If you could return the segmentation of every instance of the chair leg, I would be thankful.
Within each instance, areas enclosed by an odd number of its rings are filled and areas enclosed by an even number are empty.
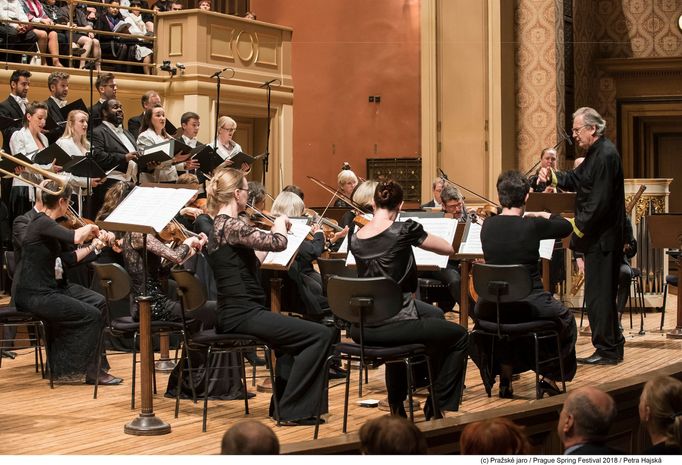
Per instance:
[[[425,355],[425,359],[427,366],[428,379],[429,385],[429,389],[430,397],[434,414],[434,419],[441,419],[442,417],[440,410],[438,406],[439,404],[433,383],[433,375],[430,357],[427,355]]]
[[[342,432],[345,433],[347,432],[348,404],[349,400],[350,380],[351,376],[350,372],[351,362],[351,357],[349,354],[347,361],[349,369],[348,375],[346,378],[345,392],[344,401],[344,414]],[[360,371],[360,383],[362,380],[362,374]]]
[[[323,374],[324,381],[321,389],[316,417],[316,421],[313,440],[318,438],[321,416],[322,405],[324,397],[325,391],[329,391],[329,379],[328,377],[331,364],[336,358],[334,355],[330,355],[327,359],[325,363],[325,368]]]
[[[535,365],[535,372],[536,384],[535,382],[536,390],[536,399],[542,399],[542,392],[539,385],[540,381],[539,376],[540,369],[539,352],[539,342],[537,333],[532,333],[534,340]]]
[[[47,329],[42,321],[40,320],[39,325],[40,336],[44,342],[45,346],[45,359],[46,371],[49,376],[50,389],[54,389],[54,382],[53,371],[51,363],[51,358],[49,352],[49,341],[47,335]]]
[[[189,359],[189,355],[187,353],[187,346],[184,346],[183,349],[179,364],[178,379],[176,389],[175,410],[174,414],[177,419],[179,414],[180,394],[183,380],[184,364],[186,358]],[[191,384],[192,377],[191,368],[190,369],[188,378]],[[193,389],[193,400],[196,404],[196,397]]]
[[[181,358],[183,355],[186,359],[188,367],[189,379],[192,381],[191,375],[192,373],[192,368],[190,356],[190,350],[188,341],[185,332],[181,331],[183,339],[183,349],[181,353]],[[191,387],[193,403],[197,403],[196,389],[193,382],[190,383],[190,387]],[[178,385],[181,386],[181,383]]]
[[[364,361],[360,357],[359,362],[358,373],[359,377],[358,396],[358,397],[362,398],[363,376]],[[349,368],[349,375],[350,377],[351,367],[350,362],[348,366]]]
[[[409,409],[410,421],[414,422],[413,401],[413,397],[412,393],[414,386],[413,387],[412,366],[409,358],[404,360],[406,366],[407,388],[408,393]]]
[[[272,352],[269,346],[264,346],[264,354],[266,359],[266,363],[268,368],[272,389],[272,400],[274,407],[276,425],[279,426],[281,425],[281,418],[279,408],[279,403],[276,384],[275,379],[275,375],[272,362]]]
[[[211,357],[212,353],[210,345],[207,350],[206,369],[205,379],[204,394],[203,416],[202,423],[202,432],[206,432],[207,418],[208,391],[209,389],[210,368],[211,364]]]
[[[662,305],[660,308],[661,312],[660,331],[663,331],[665,314],[666,306],[666,302],[668,287],[668,283],[666,282],[664,286],[663,295],[663,300]]]
[[[245,415],[249,415],[248,393],[247,384],[246,371],[245,367],[244,354],[242,351],[237,352],[239,363],[240,371],[240,375],[243,382],[244,399],[245,407]]]
[[[563,359],[561,356],[561,345],[559,333],[556,333],[556,339],[555,337],[557,348],[557,352],[559,363],[561,380],[562,384],[562,392],[565,393],[566,391],[566,385],[564,372],[564,368]]]

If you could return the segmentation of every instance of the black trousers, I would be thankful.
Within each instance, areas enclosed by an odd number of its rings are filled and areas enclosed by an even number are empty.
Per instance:
[[[253,310],[248,316],[234,327],[233,332],[252,335],[265,341],[277,351],[276,373],[277,393],[279,401],[279,412],[282,421],[290,421],[311,418],[317,415],[319,395],[323,387],[325,362],[330,352],[335,335],[334,330],[317,323],[285,316],[271,312],[263,307]],[[327,397],[322,400],[322,413],[328,412]],[[218,321],[218,331],[220,331],[220,315]]]
[[[457,411],[461,400],[466,371],[467,357],[468,334],[466,329],[456,324],[437,317],[425,318],[421,315],[431,313],[418,307],[433,307],[420,301],[415,301],[421,319],[399,321],[372,328],[365,328],[364,339],[368,345],[386,346],[419,343],[426,345],[431,361],[434,380],[434,388],[436,392],[440,410]],[[400,404],[405,400],[407,393],[406,366],[401,363],[386,364],[385,376],[388,393],[389,404]],[[359,328],[353,327],[351,333],[354,340],[359,342]]]
[[[592,342],[599,356],[616,359],[623,357],[624,345],[624,339],[619,324],[616,300],[620,267],[622,260],[622,251],[612,251],[604,252],[596,248],[585,253],[585,298],[588,317],[592,335]]]

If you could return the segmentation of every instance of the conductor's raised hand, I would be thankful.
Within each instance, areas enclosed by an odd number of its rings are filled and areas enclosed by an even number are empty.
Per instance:
[[[538,181],[543,183],[547,183],[551,178],[551,169],[548,167],[541,167],[538,173]]]

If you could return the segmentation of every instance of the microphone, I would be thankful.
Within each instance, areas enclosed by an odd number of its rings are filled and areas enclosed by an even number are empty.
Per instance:
[[[448,180],[448,176],[445,173],[440,167],[438,170],[440,174],[440,177],[446,180]]]
[[[227,70],[233,69],[229,67],[226,67],[222,69],[218,71],[217,71],[212,75],[209,77],[212,78],[219,77],[221,74]]]
[[[263,88],[272,84],[273,82],[278,81],[280,80],[276,78],[271,80],[270,80],[266,82],[259,86],[259,88]]]

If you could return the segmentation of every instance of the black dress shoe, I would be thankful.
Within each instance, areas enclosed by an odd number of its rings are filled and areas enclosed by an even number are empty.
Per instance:
[[[589,357],[585,358],[577,358],[577,362],[582,364],[599,365],[617,365],[619,361],[615,358],[604,357],[596,353],[595,353]]]
[[[538,384],[538,389],[540,393],[540,398],[544,398],[544,394],[548,394],[549,397],[561,394],[561,390],[555,386],[543,379]]]

